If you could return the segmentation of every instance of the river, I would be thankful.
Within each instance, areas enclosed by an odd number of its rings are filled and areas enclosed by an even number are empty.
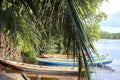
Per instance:
[[[105,65],[107,66],[102,68],[93,67],[92,70],[92,74],[91,72],[92,78],[92,80],[120,80],[120,40],[113,40],[107,39],[104,39],[100,40],[96,42],[94,42],[94,44],[97,50],[100,55],[107,55],[108,54],[107,60],[108,59],[109,59],[113,58],[113,62],[109,64]],[[67,79],[44,79],[47,80],[69,80]]]
[[[97,50],[100,55],[104,55],[109,54],[107,58],[109,58],[107,59],[113,58],[113,62],[110,64],[106,65],[106,67],[102,68],[95,68],[94,73],[93,71],[92,76],[93,80],[120,80],[120,40],[113,40],[107,39],[104,39],[100,40],[94,43],[95,46]]]

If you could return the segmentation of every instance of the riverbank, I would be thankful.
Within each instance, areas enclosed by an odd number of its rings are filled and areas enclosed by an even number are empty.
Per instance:
[[[22,74],[18,73],[8,73],[3,71],[1,72],[0,73],[0,80],[31,80],[29,78],[27,79],[24,78]]]
[[[76,78],[61,78],[47,77],[40,77],[40,75],[37,76],[37,77],[33,75],[28,75],[24,77],[23,74],[17,73],[10,73],[2,71],[1,73],[0,71],[0,80],[79,80]],[[25,79],[25,77],[26,77],[26,78]]]

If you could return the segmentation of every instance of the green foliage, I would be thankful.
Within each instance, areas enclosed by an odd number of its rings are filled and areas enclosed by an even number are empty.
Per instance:
[[[85,28],[87,33],[90,35],[90,39],[91,39],[91,41],[97,40],[100,39],[100,24],[99,24],[102,20],[106,20],[107,19],[107,15],[104,12],[101,12],[100,10],[97,9],[97,11],[93,14],[90,15],[90,18],[91,16],[93,17],[90,23],[88,23],[88,26]],[[93,16],[92,15],[93,15]]]
[[[79,75],[78,73],[79,78],[85,74],[85,77],[89,80],[90,80],[90,72],[87,60],[85,56],[85,54],[90,52],[91,51],[97,54],[97,53],[91,41],[95,39],[96,39],[98,32],[96,31],[100,28],[99,27],[98,23],[102,20],[103,16],[103,15],[96,14],[96,10],[99,6],[103,0],[53,0],[12,0],[6,1],[8,0],[2,0],[4,1],[0,1],[1,6],[0,4],[0,20],[1,25],[0,29],[3,33],[7,33],[12,44],[16,47],[16,46],[20,48],[25,62],[29,62],[33,63],[40,50],[39,49],[43,46],[50,46],[55,43],[62,43],[67,54],[71,52],[75,54],[73,55],[79,59]],[[81,71],[83,66],[84,65],[86,71],[84,73]],[[92,60],[89,54],[88,55],[88,56],[91,62]],[[94,36],[91,39],[88,34],[90,33],[90,36]],[[91,31],[87,32],[86,27]],[[83,57],[80,56],[82,53]],[[81,64],[84,63],[83,65]]]
[[[30,52],[25,52],[27,51],[23,52],[22,53],[23,61],[26,63],[37,64],[37,62],[35,52],[34,53]]]
[[[120,39],[120,33],[111,33],[103,31],[101,31],[101,38],[104,39]]]
[[[34,55],[37,55],[35,51],[34,46],[38,46],[41,42],[41,33],[40,35],[39,30],[36,29],[35,23],[31,17],[28,13],[29,12],[30,12],[30,8],[29,11],[19,2],[7,2],[6,0],[4,1],[3,2],[1,13],[2,12],[0,15],[1,25],[0,30],[2,31],[0,32],[7,33],[9,37],[9,41],[10,40],[12,45],[15,47],[19,47],[22,52],[24,56],[23,57],[25,60],[25,62],[30,62],[31,64],[31,60],[36,61],[33,59],[37,57]],[[28,55],[29,55],[31,56],[25,56],[24,53]],[[26,59],[24,58],[26,57]]]

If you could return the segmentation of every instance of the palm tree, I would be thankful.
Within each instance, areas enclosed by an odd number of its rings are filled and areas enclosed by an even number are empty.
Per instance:
[[[62,38],[64,47],[64,48],[67,54],[71,50],[74,54],[79,60],[79,72],[78,77],[79,75],[79,80],[81,76],[85,76],[87,80],[90,80],[90,71],[85,54],[91,51],[93,52],[91,53],[97,53],[89,38],[89,36],[85,31],[85,26],[88,26],[89,23],[91,23],[92,16],[96,13],[96,9],[103,0],[54,0],[1,0],[0,3],[0,31],[1,29],[0,35],[0,39],[4,41],[6,43],[2,45],[4,45],[8,44],[10,49],[6,49],[9,51],[13,51],[8,53],[6,52],[2,52],[2,54],[7,55],[11,54],[18,55],[17,53],[19,53],[19,55],[22,55],[23,60],[26,62],[34,62],[35,58],[36,57],[38,53],[36,50],[37,49],[42,45],[46,44],[51,38],[56,36],[56,34],[60,36]],[[85,68],[85,72],[82,72],[82,67],[84,66]],[[93,60],[89,57],[92,56],[88,54],[89,59],[92,61]],[[3,50],[3,51],[7,51],[6,50],[5,46]],[[81,58],[80,54],[84,55]],[[1,42],[0,46],[2,46]],[[15,51],[19,52],[15,53]]]

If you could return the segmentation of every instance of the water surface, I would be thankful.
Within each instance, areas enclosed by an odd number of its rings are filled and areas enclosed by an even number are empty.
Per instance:
[[[113,58],[113,62],[111,64],[107,64],[105,68],[95,68],[95,72],[93,74],[92,72],[93,78],[93,80],[120,80],[120,40],[113,40],[107,39],[103,39],[101,40],[100,40],[94,43],[95,46],[97,50],[100,55],[104,55],[109,54],[108,57],[108,59]]]

